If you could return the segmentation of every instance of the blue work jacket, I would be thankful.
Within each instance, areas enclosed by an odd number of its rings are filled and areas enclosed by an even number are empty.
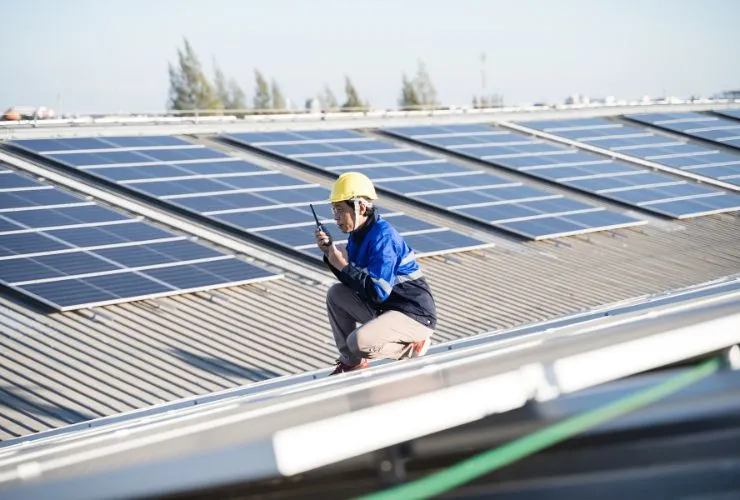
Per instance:
[[[346,247],[349,263],[343,270],[337,270],[324,259],[329,267],[339,280],[350,288],[379,314],[392,310],[402,312],[426,326],[433,329],[436,325],[436,307],[429,285],[418,264],[413,250],[390,223],[375,212],[360,229],[351,233]]]

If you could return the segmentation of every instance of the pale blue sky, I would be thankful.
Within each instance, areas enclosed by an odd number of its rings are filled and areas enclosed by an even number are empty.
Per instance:
[[[213,55],[227,75],[237,78],[251,100],[254,67],[277,79],[287,96],[299,105],[328,82],[341,100],[345,73],[353,79],[361,96],[375,106],[396,105],[402,71],[414,72],[419,56],[425,61],[442,102],[467,105],[480,87],[480,51],[488,53],[488,89],[503,93],[507,103],[561,100],[572,93],[633,99],[642,96],[708,94],[740,86],[740,0],[259,0],[0,0],[0,17],[3,21],[0,51],[0,108],[16,105],[56,105],[59,93],[63,112],[152,111],[164,109],[168,91],[167,61],[174,61],[183,36],[187,36],[210,72]]]

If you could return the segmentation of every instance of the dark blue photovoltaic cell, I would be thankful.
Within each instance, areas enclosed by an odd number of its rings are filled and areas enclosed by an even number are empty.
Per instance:
[[[271,202],[260,195],[260,193],[227,193],[215,196],[209,195],[180,198],[169,200],[172,204],[186,208],[195,211],[199,213],[238,209],[243,209],[267,206],[271,205]]]
[[[179,167],[167,165],[149,165],[151,166],[129,167],[120,167],[100,169],[96,170],[95,174],[108,179],[117,182],[144,179],[155,179],[165,177],[186,177],[193,174]]]
[[[17,255],[29,253],[37,253],[60,250],[69,248],[69,246],[39,234],[33,233],[19,233],[15,234],[7,234],[0,236],[0,256]],[[12,266],[1,260],[3,269]]]
[[[470,215],[481,220],[489,222],[496,222],[514,218],[529,217],[541,214],[538,211],[531,209],[524,205],[515,204],[513,205],[494,205],[471,207],[457,209],[459,212]]]
[[[398,215],[396,216],[388,217],[387,220],[400,232],[405,232],[429,230],[436,228],[437,226],[407,215]]]
[[[399,147],[391,143],[372,140],[363,140],[365,141],[345,142],[332,143],[332,147],[342,151],[353,152],[372,151],[393,150]]]
[[[62,205],[84,202],[82,199],[58,190],[50,189],[37,189],[33,190],[28,190],[12,192],[0,192],[0,210],[45,206]]]
[[[128,147],[183,146],[192,144],[171,136],[142,136],[140,137],[117,137],[83,138],[39,139],[32,139],[22,141],[24,147],[29,150],[41,153],[48,151],[83,150],[102,149],[114,149],[124,147]],[[13,144],[13,140],[9,143]]]
[[[521,142],[521,139],[509,133],[490,133],[483,135],[461,135],[436,137],[425,139],[427,143],[445,147],[456,146],[474,145],[478,147],[483,144],[503,144],[515,142]]]
[[[128,222],[126,223],[89,227],[77,227],[44,231],[40,234],[45,234],[55,239],[63,240],[69,244],[80,247],[88,247],[102,245],[120,244],[126,242],[138,242],[158,240],[176,237],[173,234],[142,222]]]
[[[415,197],[421,200],[432,204],[451,209],[456,206],[480,203],[491,203],[494,199],[487,195],[487,191],[483,190],[476,190],[474,191],[453,192],[445,193],[435,193],[415,195]]]
[[[308,184],[304,181],[284,174],[271,172],[270,174],[264,175],[243,176],[224,178],[219,178],[217,182],[231,186],[237,189],[246,189],[282,187],[302,186]]]
[[[151,150],[142,151],[140,154],[158,161],[163,161],[172,162],[206,159],[215,159],[226,158],[229,156],[213,149],[205,148],[189,148],[187,149],[173,149]]]
[[[291,208],[278,208],[274,209],[254,212],[242,212],[212,215],[214,219],[220,220],[244,229],[251,229],[260,227],[281,226],[279,225],[302,223],[310,222],[312,216],[300,210]]]
[[[289,155],[298,154],[329,153],[337,153],[338,150],[328,145],[309,143],[307,144],[280,144],[265,146],[265,150],[279,154],[285,154]]]
[[[139,183],[131,185],[136,190],[152,195],[156,197],[177,195],[227,191],[237,189],[221,183],[217,180],[203,179],[184,179],[186,180]]]
[[[301,140],[324,140],[347,139],[365,139],[366,137],[356,132],[348,130],[308,130],[304,131],[298,131],[293,133]]]
[[[253,143],[272,142],[283,142],[302,141],[303,139],[291,132],[255,132],[251,133],[238,133],[225,135],[228,138],[239,138],[242,140]]]
[[[263,191],[256,194],[272,201],[276,204],[313,202],[316,203],[328,201],[329,191],[323,187],[307,187],[309,188]]]
[[[184,240],[170,242],[154,243],[144,246],[131,246],[97,250],[96,254],[118,263],[122,266],[131,268],[163,264],[171,262],[178,262],[209,258],[220,257],[221,253],[193,242]]]
[[[199,175],[212,175],[234,173],[245,173],[267,171],[265,168],[245,161],[221,161],[180,164],[175,163],[173,165],[191,173]]]
[[[88,205],[84,206],[62,207],[51,209],[6,212],[1,215],[25,227],[32,228],[42,228],[81,224],[85,224],[125,220],[130,219],[123,214],[97,205]]]
[[[575,222],[570,221],[565,218],[553,217],[547,217],[538,219],[514,221],[502,223],[504,225],[522,233],[536,236],[546,230],[558,234],[566,234],[579,232],[583,226]]]
[[[702,139],[726,146],[740,147],[740,125],[737,121],[716,116],[692,112],[683,113],[654,113],[625,115],[631,120],[651,126],[665,129],[669,131],[682,133],[695,138]]]
[[[15,231],[23,229],[21,226],[7,219],[0,215],[0,233],[8,232],[11,231]]]
[[[380,180],[374,181],[376,187],[385,189],[402,194],[416,192],[448,189],[452,189],[456,187],[448,178],[423,178],[422,179],[400,180]],[[479,178],[477,175],[472,177]]]
[[[450,124],[452,125],[436,126],[416,126],[397,128],[385,128],[386,131],[394,132],[398,130],[414,135],[431,135],[438,134],[461,133],[474,134],[477,132],[489,132],[492,130],[487,125],[477,124]]]
[[[294,247],[310,244],[315,238],[314,234],[315,226],[305,226],[291,227],[265,230],[259,232],[260,235],[278,242]],[[338,229],[331,228],[330,231],[335,240],[339,241],[341,238]]]
[[[102,149],[109,145],[96,138],[71,138],[67,139],[27,139],[22,141],[23,147],[28,150],[41,153],[48,151],[81,150],[79,149]],[[16,141],[8,141],[12,145]]]
[[[144,147],[157,147],[180,146],[188,146],[193,144],[184,140],[171,136],[132,136],[126,137],[123,136],[119,137],[107,137],[103,140],[119,147],[133,148]],[[71,148],[74,149],[81,149],[79,148]]]
[[[427,253],[433,251],[450,251],[468,248],[472,248],[480,245],[480,241],[456,232],[446,232],[442,233],[431,233],[413,234],[404,236],[405,241],[418,253]]]
[[[116,274],[78,280],[74,279],[64,280],[63,285],[59,281],[36,283],[17,287],[23,291],[34,295],[55,304],[62,309],[75,307],[81,304],[88,304],[119,300],[123,298],[134,298],[172,291],[169,287],[133,273],[120,273]]]
[[[590,212],[571,214],[565,216],[566,219],[577,223],[592,226],[600,226],[611,227],[629,224],[631,218],[618,213],[602,211]]]
[[[7,172],[5,173],[0,173],[0,190],[16,189],[21,188],[41,186],[42,184],[27,176],[11,172]]]
[[[233,283],[269,277],[272,273],[253,266],[243,266],[244,262],[233,259],[224,259],[190,265],[163,268],[147,271],[146,274],[176,287],[184,289],[193,289],[213,286],[225,282]]]
[[[80,167],[85,166],[114,164],[121,163],[150,163],[156,161],[135,152],[125,151],[113,151],[106,153],[78,153],[50,154],[45,156],[51,159],[67,165]]]
[[[656,205],[656,208],[676,214],[680,214],[686,212],[686,205],[690,206],[693,211],[699,212],[703,211],[712,212],[732,210],[740,210],[740,204],[735,200],[720,196],[712,196],[685,200],[681,200],[669,202],[664,202]]]
[[[114,264],[106,261],[95,255],[85,252],[70,252],[68,253],[50,254],[32,258],[33,263],[50,268],[49,272],[45,273],[40,269],[36,269],[38,275],[34,276],[20,276],[17,280],[7,276],[5,271],[3,271],[3,279],[10,282],[21,281],[28,281],[66,275],[79,275],[97,273],[113,270],[119,268]],[[8,267],[8,271],[13,274],[16,266],[22,267],[29,259],[21,259],[17,262],[13,261],[13,265]],[[62,282],[59,286],[63,286]]]

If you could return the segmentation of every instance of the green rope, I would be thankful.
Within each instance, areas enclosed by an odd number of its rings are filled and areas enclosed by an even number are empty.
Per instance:
[[[448,468],[415,481],[357,498],[363,500],[386,500],[397,499],[401,500],[424,499],[446,492],[525,457],[596,426],[646,406],[682,389],[716,372],[722,364],[717,357],[696,366],[689,371],[671,378],[655,386],[630,395],[603,406],[559,422],[517,439],[501,446],[474,456]]]

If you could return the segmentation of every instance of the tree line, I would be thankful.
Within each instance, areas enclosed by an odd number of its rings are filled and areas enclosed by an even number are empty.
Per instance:
[[[274,78],[270,80],[258,70],[254,70],[254,94],[250,106],[244,91],[235,79],[226,77],[214,58],[213,64],[214,70],[213,80],[208,77],[194,49],[188,40],[184,39],[183,47],[177,49],[177,62],[168,64],[170,88],[167,109],[179,112],[197,110],[218,113],[220,109],[237,111],[236,115],[289,112],[288,104],[281,88]],[[410,79],[405,72],[402,76],[401,89],[398,104],[403,109],[417,109],[438,106],[436,91],[423,61],[419,60],[416,75]],[[349,76],[345,76],[344,97],[341,104],[327,83],[312,99],[307,100],[306,107],[311,107],[313,99],[317,100],[315,106],[324,111],[356,111],[369,109],[371,103],[360,98],[358,91]]]

